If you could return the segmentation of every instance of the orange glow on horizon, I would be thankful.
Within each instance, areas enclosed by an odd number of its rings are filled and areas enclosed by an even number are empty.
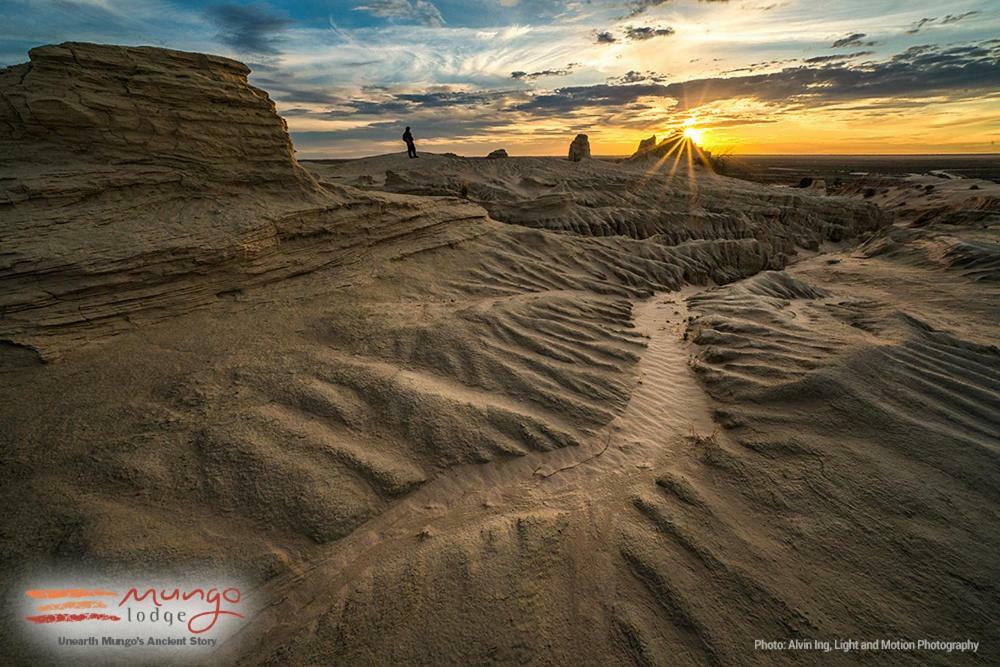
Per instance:
[[[784,109],[747,99],[714,102],[672,117],[669,108],[644,126],[620,124],[617,118],[603,119],[581,117],[572,131],[550,121],[523,122],[507,127],[492,127],[487,135],[477,133],[459,137],[429,137],[420,141],[431,152],[453,152],[464,155],[484,155],[501,146],[514,156],[563,155],[575,131],[587,131],[594,156],[622,157],[633,154],[642,140],[655,133],[658,140],[675,133],[713,153],[800,155],[990,154],[1000,152],[1000,113],[996,104],[999,97],[904,108],[889,114],[875,102],[855,105],[851,108],[825,107]],[[398,150],[394,137],[374,143],[368,140],[301,146],[295,132],[319,130],[319,126],[296,127],[301,121],[293,116],[288,120],[301,157],[312,158],[334,155],[359,157]]]

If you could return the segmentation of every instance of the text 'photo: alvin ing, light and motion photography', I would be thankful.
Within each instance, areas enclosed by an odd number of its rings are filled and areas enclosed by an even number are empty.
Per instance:
[[[986,1],[794,0],[0,0],[0,666],[549,666],[992,665],[1000,662],[1000,4]]]

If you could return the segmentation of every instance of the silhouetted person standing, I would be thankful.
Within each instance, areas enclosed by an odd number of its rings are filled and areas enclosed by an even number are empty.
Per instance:
[[[407,146],[408,158],[415,158],[419,157],[416,152],[413,135],[412,134],[408,125],[402,137]]]

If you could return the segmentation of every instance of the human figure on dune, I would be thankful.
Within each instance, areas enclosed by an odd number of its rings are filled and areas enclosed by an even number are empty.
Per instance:
[[[402,137],[407,146],[408,157],[412,159],[419,157],[416,152],[413,136],[408,125]]]

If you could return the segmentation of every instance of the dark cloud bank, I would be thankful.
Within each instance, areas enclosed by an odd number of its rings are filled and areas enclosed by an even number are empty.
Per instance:
[[[682,109],[709,102],[734,98],[749,97],[767,102],[792,101],[827,103],[841,100],[898,97],[923,97],[942,94],[959,96],[1000,88],[1000,49],[973,45],[941,49],[934,47],[914,47],[886,61],[851,64],[837,62],[817,67],[804,66],[784,69],[779,72],[726,78],[710,78],[670,84],[600,85],[557,89],[551,93],[538,95],[517,108],[538,113],[562,113],[585,106],[610,106],[626,104],[644,97],[675,98]]]

